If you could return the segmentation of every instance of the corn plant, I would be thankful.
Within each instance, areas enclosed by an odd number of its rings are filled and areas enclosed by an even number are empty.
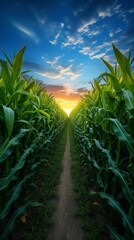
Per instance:
[[[42,163],[47,160],[47,157],[52,147],[57,136],[64,126],[66,121],[66,115],[60,108],[52,96],[47,94],[45,90],[34,80],[32,78],[26,79],[25,76],[26,71],[22,71],[23,58],[25,47],[23,47],[14,57],[12,63],[4,51],[5,60],[0,60],[0,239],[2,240],[7,239],[13,228],[17,218],[21,216],[29,206],[40,206],[40,203],[34,201],[34,199],[30,199],[30,193],[27,192],[26,187],[28,183],[31,185],[35,174]],[[25,193],[25,198],[22,199],[22,193]],[[43,157],[42,159],[41,152],[43,152]]]
[[[134,77],[132,67],[133,59],[130,58],[130,54],[126,58],[113,44],[113,48],[117,63],[114,67],[109,63],[103,59],[102,60],[109,70],[102,74],[96,79],[92,85],[93,89],[86,94],[82,99],[78,106],[73,111],[71,115],[71,120],[79,142],[81,150],[81,155],[86,161],[91,170],[91,176],[94,188],[98,191],[92,191],[89,193],[98,195],[103,201],[107,202],[109,207],[108,210],[110,214],[110,220],[108,226],[107,226],[112,239],[133,239],[134,235],[134,188],[133,190],[134,182]]]

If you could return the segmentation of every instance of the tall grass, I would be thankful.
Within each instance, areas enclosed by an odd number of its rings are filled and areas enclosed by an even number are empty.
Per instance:
[[[37,82],[31,78],[27,79],[25,77],[26,72],[22,72],[23,57],[25,49],[25,46],[15,55],[12,63],[4,51],[4,53],[6,60],[0,60],[0,239],[2,240],[6,239],[11,232],[15,223],[16,218],[20,217],[30,205],[35,206],[41,205],[31,199],[30,200],[28,194],[25,199],[21,199],[22,192],[24,192],[27,181],[32,183],[32,179],[33,175],[38,173],[38,166],[44,161],[46,161],[47,156],[56,137],[65,125],[66,115],[57,104],[52,96],[47,94],[45,90]],[[40,158],[40,151],[44,151],[44,159]],[[43,170],[47,172],[47,169]]]
[[[71,114],[71,119],[75,133],[77,135],[82,155],[91,170],[91,177],[96,191],[89,190],[90,194],[96,194],[106,202],[108,206],[109,221],[107,228],[109,231],[112,239],[129,240],[134,238],[134,157],[134,74],[131,66],[134,59],[125,56],[113,45],[113,49],[117,62],[115,68],[102,58],[102,60],[109,70],[101,74],[97,80],[94,80],[93,86],[93,90],[88,92]]]

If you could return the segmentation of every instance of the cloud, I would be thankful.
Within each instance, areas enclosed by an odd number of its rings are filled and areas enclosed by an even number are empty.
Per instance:
[[[61,56],[57,56],[54,58],[50,60],[47,59],[43,56],[41,56],[44,62],[44,66],[42,66],[34,62],[28,61],[24,61],[24,63],[23,65],[25,69],[31,70],[35,73],[43,77],[53,79],[66,80],[67,78],[69,82],[69,80],[74,80],[78,78],[81,74],[80,72],[79,74],[80,67],[77,68],[77,72],[73,67],[72,61],[70,65],[61,65],[59,62],[59,58],[60,60]]]
[[[85,55],[88,55],[89,53],[91,48],[88,46],[83,47],[80,51],[79,49],[79,52]]]
[[[114,35],[111,31],[109,34],[110,37],[113,37]]]
[[[77,79],[81,74],[78,74],[72,71],[69,71],[65,73],[66,76],[70,76],[70,79],[73,80]]]
[[[13,24],[13,26],[21,32],[23,33],[30,38],[37,44],[41,43],[40,42],[40,39],[39,38],[32,29],[27,28],[27,27],[20,24],[16,22],[11,23]]]
[[[35,72],[39,75],[47,78],[56,79],[63,80],[67,78],[69,79],[67,80],[74,80],[76,79],[81,75],[79,74],[73,70],[72,69],[72,65],[66,67],[62,66],[58,65],[60,66],[55,66],[55,69],[52,69],[48,71],[41,71]]]
[[[64,23],[62,22],[61,21],[60,25],[63,29],[64,26]]]
[[[40,65],[34,62],[28,61],[24,60],[26,61],[23,61],[23,66],[25,69],[37,71],[42,71],[43,69]]]
[[[54,38],[54,40],[50,40],[49,42],[53,45],[57,45],[58,40],[62,32],[63,27],[64,29],[64,24],[62,21],[60,24],[60,28],[59,26],[57,31],[59,32],[57,33],[56,34]]]
[[[46,91],[54,96],[55,98],[73,101],[74,100],[78,101],[79,99],[80,101],[80,97],[85,94],[86,89],[84,88],[73,89],[71,85],[67,84],[60,85],[42,84],[43,87],[45,87]]]
[[[51,60],[50,61],[46,59],[46,63],[52,66],[52,67],[56,67],[55,66],[58,62],[58,61],[61,57],[62,56],[58,56],[56,57]]]
[[[93,18],[89,20],[79,27],[77,31],[81,33],[82,33],[85,32],[83,33],[88,32],[89,28],[89,26],[94,24],[98,21],[97,20],[96,18]]]
[[[112,50],[111,46],[111,42],[103,42],[103,43],[99,45],[95,45],[91,47],[89,46],[84,46],[78,51],[84,55],[88,55],[90,59],[97,59],[105,56],[107,52]],[[113,41],[114,43],[114,40]]]
[[[100,58],[105,56],[106,53],[104,52],[90,57],[92,59],[100,59]]]
[[[60,37],[60,33],[56,34],[56,35],[53,41],[49,41],[52,45],[56,45],[57,43],[58,38]]]
[[[62,77],[60,74],[60,73],[52,71],[47,71],[43,72],[37,72],[35,73],[41,76],[53,79],[61,79]]]
[[[88,31],[87,36],[95,36],[99,34],[100,34],[100,30],[91,30],[93,31]]]
[[[67,38],[65,42],[62,42],[62,46],[65,47],[69,46],[73,46],[73,47],[77,45],[81,45],[84,41],[82,37],[79,35],[76,36],[76,37],[69,35],[67,35]]]
[[[113,1],[109,0],[105,0],[101,1],[95,0],[92,1],[86,0],[83,2],[83,0],[73,0],[73,10],[76,14],[77,12],[76,16],[78,21],[78,27],[81,27],[81,24],[84,20],[84,22],[88,22],[89,20],[89,24],[91,19],[96,18],[99,16],[99,13],[100,13],[100,16],[105,16],[105,14],[110,15],[110,9],[114,7],[117,1],[115,0]],[[92,21],[91,22],[92,24]]]
[[[63,67],[64,66],[59,66],[60,70],[60,73],[63,74],[67,74],[69,70],[70,72],[72,65],[68,65],[70,66],[65,67],[67,66]]]
[[[114,1],[113,4],[114,5],[108,6],[107,7],[104,11],[104,9],[99,10],[98,13],[99,17],[101,17],[103,19],[107,17],[110,17],[116,14],[118,15],[123,12],[121,7],[123,6],[121,4],[117,4],[117,1]]]

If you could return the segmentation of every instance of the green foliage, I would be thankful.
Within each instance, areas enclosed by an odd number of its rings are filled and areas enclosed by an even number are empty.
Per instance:
[[[110,232],[112,239],[124,239],[128,240],[134,238],[134,213],[133,209],[134,203],[134,191],[133,187],[134,183],[134,77],[131,66],[133,60],[130,59],[130,55],[126,57],[113,45],[114,54],[118,63],[115,68],[106,61],[102,59],[109,71],[102,74],[94,82],[92,91],[88,92],[71,114],[71,121],[79,142],[81,152],[81,156],[84,160],[84,163],[88,165],[92,172],[94,177],[94,185],[98,188],[98,192],[94,193],[102,199],[102,206],[104,201],[106,202],[111,216],[107,228]]]
[[[16,220],[24,211],[27,208],[31,205],[35,206],[40,204],[34,202],[34,198],[29,201],[29,193],[23,198],[21,198],[22,194],[25,190],[26,184],[29,180],[32,181],[33,176],[37,173],[38,168],[47,158],[53,143],[57,136],[63,128],[65,124],[67,116],[60,108],[52,96],[47,94],[45,90],[34,80],[32,78],[26,79],[24,75],[27,72],[22,72],[23,57],[25,49],[24,46],[14,57],[12,63],[4,52],[7,61],[0,60],[0,122],[0,197],[0,235],[1,235],[0,239],[7,239],[13,228]],[[46,150],[44,152],[43,160],[39,157],[42,150]]]

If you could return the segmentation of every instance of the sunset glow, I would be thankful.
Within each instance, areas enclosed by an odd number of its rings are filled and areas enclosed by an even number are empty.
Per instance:
[[[74,0],[52,0],[48,1],[44,0],[27,0],[26,3],[22,0],[6,0],[1,2],[0,12],[1,30],[0,47],[12,58],[12,53],[17,51],[25,45],[27,46],[24,56],[23,67],[24,71],[31,70],[26,74],[26,78],[32,77],[39,82],[46,91],[53,96],[64,111],[68,114],[75,108],[81,97],[85,94],[86,90],[90,91],[94,80],[101,74],[106,71],[106,66],[100,59],[102,58],[114,66],[115,60],[112,49],[112,44],[115,44],[126,56],[130,48],[132,54],[134,50],[134,25],[132,24],[134,16],[134,1],[130,0],[127,1],[123,0],[106,0],[100,1],[86,0],[82,1]],[[2,50],[0,52],[0,59],[3,55]]]
[[[75,108],[78,102],[78,100],[73,99],[75,100],[67,100],[59,98],[55,98],[58,103],[61,107],[67,114],[69,117],[70,112]]]
[[[69,117],[71,110],[69,109],[64,109],[64,110],[67,114]]]

